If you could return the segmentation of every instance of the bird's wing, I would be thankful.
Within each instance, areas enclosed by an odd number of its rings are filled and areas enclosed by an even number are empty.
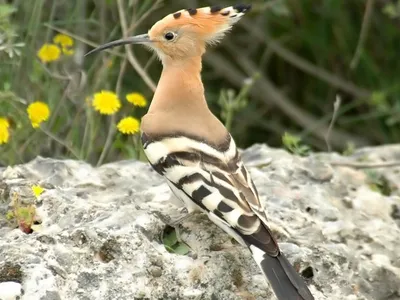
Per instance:
[[[255,186],[241,159],[233,139],[229,136],[229,146],[223,151],[214,148],[203,141],[181,136],[175,137],[166,137],[153,140],[142,137],[145,153],[154,169],[168,180],[170,186],[174,193],[187,204],[192,202],[209,215],[210,219],[234,237],[242,244],[256,246],[271,256],[278,256],[279,248],[266,223],[266,217]]]
[[[194,207],[206,212],[212,221],[243,245],[250,249],[255,260],[271,285],[279,300],[313,300],[314,298],[303,280],[281,252],[266,223],[266,217],[253,182],[241,159],[233,139],[229,136],[229,145],[224,149],[217,149],[202,141],[183,136],[176,136],[151,139],[142,134],[142,140],[145,153],[150,163],[157,172],[165,177],[169,185],[174,192],[190,209]]]

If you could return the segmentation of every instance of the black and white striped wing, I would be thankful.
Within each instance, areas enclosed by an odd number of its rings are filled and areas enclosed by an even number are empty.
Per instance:
[[[240,243],[247,246],[253,245],[272,256],[278,255],[279,251],[278,246],[266,224],[266,218],[254,184],[240,157],[233,138],[228,136],[226,147],[222,149],[217,149],[201,141],[186,137],[169,137],[159,138],[152,140],[143,133],[142,138],[145,153],[152,167],[160,174],[164,176],[175,195],[183,201],[190,212],[199,209],[207,213],[210,219],[232,236]]]

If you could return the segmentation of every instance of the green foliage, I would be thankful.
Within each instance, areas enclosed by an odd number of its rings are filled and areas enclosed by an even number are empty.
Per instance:
[[[374,170],[366,170],[365,173],[367,174],[368,178],[368,185],[370,188],[372,190],[382,194],[386,196],[390,196],[392,193],[392,188],[389,181],[381,174],[380,174]]]
[[[165,231],[162,240],[165,247],[169,252],[181,255],[185,255],[189,253],[190,249],[186,244],[180,241],[179,241],[176,230],[175,229],[171,227],[167,227],[168,230]]]
[[[11,205],[13,206],[12,210],[7,211],[6,215],[6,219],[12,227],[18,226],[23,232],[28,233],[32,232],[32,226],[35,220],[36,214],[36,209],[35,205],[31,204],[21,204],[18,194],[14,194]]]
[[[218,103],[221,108],[221,117],[225,122],[226,128],[230,131],[232,127],[232,123],[234,119],[235,113],[236,113],[242,110],[247,106],[248,102],[248,94],[252,86],[259,75],[260,74],[255,74],[254,78],[250,78],[245,81],[243,86],[237,95],[233,89],[222,89],[219,96]]]
[[[11,17],[17,10],[15,6],[0,3],[0,55],[2,51],[7,54],[8,58],[12,58],[21,54],[21,50],[19,48],[26,46],[23,42],[15,42],[15,40],[18,36],[15,29],[11,24]],[[1,54],[0,57],[1,59]]]
[[[351,142],[347,144],[347,146],[343,152],[344,157],[345,156],[349,156],[352,155],[355,151],[355,147],[354,143],[351,143]]]
[[[343,99],[330,139],[333,151],[344,151],[350,142],[356,147],[366,144],[394,143],[400,141],[400,84],[398,78],[400,63],[398,56],[398,21],[400,14],[400,1],[375,1],[365,35],[361,40],[366,1],[328,1],[324,0],[276,1],[253,0],[253,10],[239,22],[220,44],[205,55],[203,78],[210,107],[232,132],[239,147],[246,147],[256,142],[267,143],[272,146],[281,146],[283,132],[293,132],[314,149],[326,149],[325,142],[320,128],[327,127],[332,117],[332,103],[338,92]],[[139,46],[131,47],[134,57],[145,73],[147,80],[125,58],[126,49],[122,47],[84,58],[83,54],[96,45],[123,37],[123,19],[119,16],[122,10],[129,29],[128,35],[144,33],[160,18],[185,6],[185,1],[144,0],[140,1],[71,1],[41,0],[33,1],[0,1],[0,117],[9,120],[9,142],[0,145],[0,166],[26,162],[38,155],[85,160],[93,164],[101,164],[109,161],[132,158],[145,160],[138,136],[122,134],[117,129],[118,122],[122,117],[133,116],[139,119],[146,113],[147,107],[134,107],[125,101],[125,94],[139,91],[149,102],[153,94],[148,81],[156,83],[160,75],[161,66],[154,54]],[[61,32],[74,39],[73,56],[62,53],[56,61],[44,63],[38,58],[38,52],[45,43],[53,43],[53,38]],[[101,90],[110,90],[117,93],[122,103],[121,109],[113,116],[100,115],[91,105],[92,96]],[[26,110],[29,104],[38,100],[45,102],[51,109],[50,119],[33,129]],[[304,155],[310,150],[289,137],[288,150]],[[200,0],[196,3],[200,6],[221,4],[217,1]],[[356,64],[352,64],[359,44],[361,45]],[[252,78],[251,85],[246,84],[245,78]],[[337,130],[343,135],[335,136]]]
[[[302,145],[301,142],[302,142],[300,137],[285,132],[283,136],[282,137],[282,143],[284,147],[292,153],[301,156],[307,156],[311,150],[309,146],[305,145]]]
[[[391,18],[399,18],[400,16],[400,1],[398,0],[396,1],[385,3],[382,10],[384,14],[388,15]]]

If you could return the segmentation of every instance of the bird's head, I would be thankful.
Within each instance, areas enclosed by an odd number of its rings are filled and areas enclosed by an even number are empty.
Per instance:
[[[156,51],[158,55],[163,61],[166,59],[182,59],[194,56],[202,55],[205,51],[206,45],[217,43],[231,28],[252,6],[243,4],[223,8],[216,6],[181,10],[168,15],[153,25],[147,34],[138,35],[115,41],[102,45],[86,54],[86,55],[116,46],[130,44],[143,44]]]

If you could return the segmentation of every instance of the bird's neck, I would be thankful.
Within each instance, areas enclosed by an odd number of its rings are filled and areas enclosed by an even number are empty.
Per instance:
[[[163,61],[163,71],[151,104],[148,113],[142,119],[140,131],[151,137],[162,136],[164,135],[169,136],[178,134],[206,141],[208,144],[218,148],[225,144],[229,139],[229,135],[223,124],[212,114],[207,105],[204,94],[204,88],[202,83],[200,74],[202,65],[201,62],[201,55],[184,60],[176,61]]]
[[[149,108],[149,113],[155,112],[158,110],[167,110],[182,108],[191,109],[203,109],[208,107],[204,95],[204,87],[201,78],[202,60],[201,56],[194,56],[189,58],[176,60],[168,58],[163,59],[163,70],[151,104]]]

